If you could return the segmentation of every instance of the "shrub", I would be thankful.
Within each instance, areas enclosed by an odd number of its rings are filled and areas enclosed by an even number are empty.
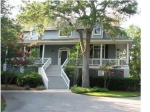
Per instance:
[[[17,84],[18,86],[22,86],[29,85],[31,87],[36,87],[43,84],[42,78],[41,75],[40,75],[37,73],[33,72],[30,74],[19,75],[17,78]]]
[[[46,89],[42,84],[41,86],[37,86],[36,89],[39,90],[45,90]]]
[[[73,93],[80,94],[91,92],[107,92],[110,91],[106,88],[101,88],[97,87],[89,88],[78,87],[76,84],[75,86],[71,87],[71,90]]]
[[[25,90],[29,90],[30,88],[30,86],[28,85],[26,85],[24,86]]]
[[[89,89],[91,90],[89,91],[94,92],[106,92],[110,91],[106,88],[94,87]]]
[[[110,81],[110,83],[108,87],[109,90],[124,90],[133,91],[140,90],[140,84],[139,86],[140,80],[141,79],[133,78],[125,78],[117,77],[119,78],[115,77],[112,77]],[[99,87],[103,88],[104,86],[104,80],[103,76],[95,76],[90,77],[90,85],[91,89],[93,87]],[[81,86],[82,82],[82,77],[79,77],[77,85],[80,86]]]
[[[85,93],[90,92],[90,89],[89,88],[77,87],[77,85],[76,85],[72,87],[71,86],[71,91],[74,93],[78,94],[82,94]]]
[[[7,83],[11,84],[16,84],[18,73],[14,73],[5,71],[2,71],[1,74],[1,84],[5,84],[6,79],[4,78],[7,78]],[[11,83],[9,83],[9,82],[10,82]]]

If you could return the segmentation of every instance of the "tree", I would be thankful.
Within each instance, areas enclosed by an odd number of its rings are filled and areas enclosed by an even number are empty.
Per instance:
[[[130,71],[131,69],[130,73],[132,77],[139,78],[141,77],[141,30],[138,26],[132,25],[131,24],[127,30],[127,34],[128,33],[130,38],[133,39],[133,43],[131,48],[130,51],[130,55],[131,57],[129,65],[130,67]]]
[[[104,88],[108,88],[109,82],[110,84],[111,75],[113,75],[115,71],[114,72],[115,68],[118,68],[117,66],[115,67],[115,62],[113,61],[111,62],[106,63],[106,65],[100,66],[99,65],[99,70],[103,71],[102,72],[102,74],[104,78]]]
[[[95,26],[101,26],[101,27],[105,32],[109,34],[111,38],[115,38],[116,36],[124,34],[123,33],[123,31],[118,27],[120,20],[124,20],[127,17],[136,13],[137,11],[137,2],[134,0],[130,1],[126,0],[126,1],[122,0],[118,1],[110,0],[101,0],[103,1],[91,0],[82,1],[76,0],[65,0],[64,2],[58,1],[49,0],[47,1],[42,3],[38,2],[34,2],[31,4],[26,3],[25,7],[22,7],[22,11],[18,16],[19,21],[27,27],[34,27],[35,31],[40,32],[38,33],[42,34],[49,23],[54,27],[55,26],[59,29],[63,31],[65,33],[74,30],[79,34],[80,45],[82,53],[83,60],[82,69],[82,87],[88,87],[90,86],[89,77],[89,63],[90,45],[91,35],[93,30]],[[84,40],[83,33],[87,36]],[[85,30],[82,33],[81,27]],[[54,23],[53,25],[51,24]]]

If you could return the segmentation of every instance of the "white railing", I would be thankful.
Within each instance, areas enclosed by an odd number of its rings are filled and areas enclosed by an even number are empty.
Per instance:
[[[115,61],[117,63],[114,65],[119,66],[128,66],[127,59],[102,59],[102,65],[103,65],[111,61]],[[89,61],[89,65],[92,66],[99,66],[101,63],[101,59],[99,58],[90,58]],[[82,59],[78,59],[79,63],[79,65],[82,65]]]
[[[64,70],[64,68],[68,63],[69,59],[67,58],[61,67],[61,75],[63,78],[69,90],[70,85],[70,81],[66,74]]]
[[[36,36],[24,36],[23,39],[26,40],[38,40],[38,35],[34,35]]]
[[[44,84],[46,88],[47,90],[48,88],[48,81],[49,81],[45,72],[46,68],[51,64],[51,58],[49,58],[42,67],[39,68],[39,74],[41,74]]]

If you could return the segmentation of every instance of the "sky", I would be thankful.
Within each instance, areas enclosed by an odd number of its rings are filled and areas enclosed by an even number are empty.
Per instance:
[[[127,21],[123,22],[121,26],[121,27],[126,28],[127,28],[132,24],[136,25],[140,27],[141,27],[141,21],[140,23],[141,18],[141,14],[137,14],[127,19]],[[16,7],[13,11],[13,15],[16,15],[18,13],[19,7],[18,6],[22,3],[21,0],[9,0],[9,1],[11,4],[12,5]],[[141,0],[136,0],[138,3],[138,9],[140,12],[141,8]],[[45,1],[43,0],[35,0],[38,1]],[[32,1],[34,0],[30,0]]]

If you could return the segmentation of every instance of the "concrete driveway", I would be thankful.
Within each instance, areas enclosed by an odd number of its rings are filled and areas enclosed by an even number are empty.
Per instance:
[[[75,94],[70,92],[70,90],[45,90],[43,91],[2,91],[2,95],[3,95],[6,101],[6,105],[7,105],[4,111],[2,112],[140,112],[140,97],[124,98],[114,98],[102,97],[98,97],[82,95]]]

